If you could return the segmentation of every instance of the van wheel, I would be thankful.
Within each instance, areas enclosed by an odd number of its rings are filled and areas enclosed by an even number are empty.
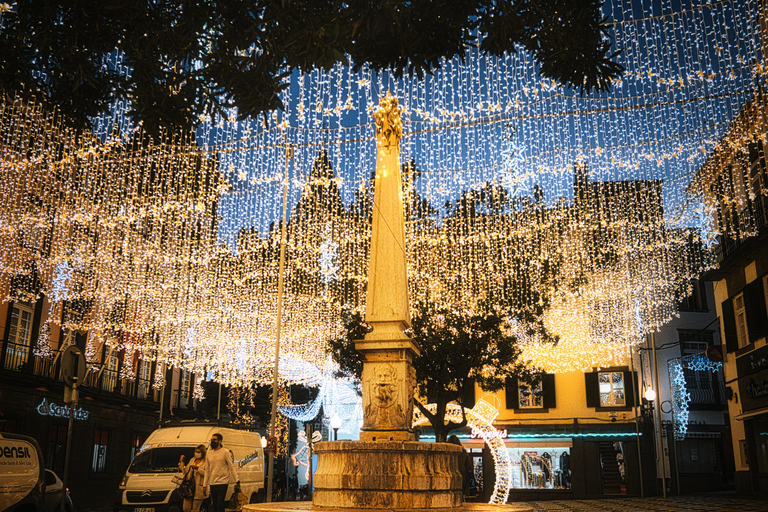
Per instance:
[[[263,503],[265,500],[265,492],[263,488],[259,489],[256,493],[252,493],[250,497],[249,503],[251,504],[258,503]]]

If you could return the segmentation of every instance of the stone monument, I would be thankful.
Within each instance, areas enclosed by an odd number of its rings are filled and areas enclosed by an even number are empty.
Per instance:
[[[461,448],[450,444],[417,442],[411,428],[415,377],[412,361],[419,353],[419,346],[405,333],[410,327],[410,316],[405,245],[405,225],[399,155],[399,146],[402,133],[401,109],[396,98],[387,93],[374,115],[376,120],[377,156],[370,255],[365,320],[374,329],[354,346],[365,356],[362,380],[364,419],[359,441],[320,442],[314,449],[318,456],[318,467],[314,478],[313,506],[355,509],[447,509],[462,507],[462,475],[457,468]]]

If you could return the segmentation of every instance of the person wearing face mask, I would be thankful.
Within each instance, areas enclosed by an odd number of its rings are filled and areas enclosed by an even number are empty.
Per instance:
[[[195,485],[195,490],[194,497],[183,499],[183,512],[199,512],[202,503],[207,496],[207,490],[204,483],[206,468],[206,446],[202,444],[195,447],[194,457],[189,463],[185,465],[185,456],[181,455],[179,463],[179,467],[184,475],[184,479],[194,479]]]
[[[206,491],[211,497],[212,512],[224,512],[227,487],[232,482],[240,483],[233,462],[233,455],[230,450],[222,447],[223,436],[217,432],[211,437],[209,450],[206,457],[206,469],[204,483]]]

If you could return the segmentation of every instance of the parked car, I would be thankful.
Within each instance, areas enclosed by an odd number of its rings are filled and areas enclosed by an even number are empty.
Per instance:
[[[129,466],[119,486],[113,509],[116,512],[182,512],[182,501],[176,490],[177,486],[173,481],[173,476],[181,476],[178,465],[181,454],[188,461],[193,458],[195,447],[200,444],[208,445],[212,434],[217,433],[223,434],[223,447],[230,451],[241,483],[241,490],[251,503],[264,501],[264,458],[260,435],[257,433],[210,425],[191,424],[178,426],[167,426],[154,431],[147,439]],[[229,485],[226,496],[227,501],[231,496],[235,485]],[[208,509],[205,501],[201,508]]]
[[[0,510],[7,512],[19,511],[28,512],[45,512],[44,502],[45,472],[40,447],[35,439],[22,435],[6,433],[0,433]]]
[[[73,512],[73,506],[68,487],[65,493],[63,482],[54,471],[46,469],[45,480],[45,512],[61,512],[61,506],[62,494],[64,494],[64,512]]]

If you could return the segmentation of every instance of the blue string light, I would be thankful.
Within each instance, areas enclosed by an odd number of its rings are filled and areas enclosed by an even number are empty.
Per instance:
[[[690,393],[687,388],[684,370],[717,372],[722,366],[722,362],[713,362],[708,359],[702,354],[693,354],[677,359],[673,359],[668,362],[669,377],[670,381],[674,434],[675,440],[681,440],[685,438],[688,430],[689,408],[691,397]]]

